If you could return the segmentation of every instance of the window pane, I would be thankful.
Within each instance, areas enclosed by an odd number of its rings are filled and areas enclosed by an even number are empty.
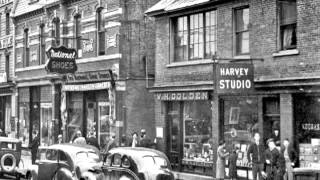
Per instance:
[[[244,8],[246,9],[239,9],[235,11],[236,19],[235,18],[236,22],[236,32],[248,30],[249,18],[249,8]]]
[[[282,49],[291,49],[296,48],[297,41],[296,38],[296,27],[294,23],[293,25],[289,25],[281,26],[281,35]]]
[[[211,56],[215,54],[216,48],[216,11],[209,11],[211,12],[206,12],[206,21],[205,28],[206,26],[205,33],[206,36],[205,39],[206,46],[205,51],[205,57],[207,58],[211,58]]]
[[[237,33],[236,36],[236,53],[238,54],[242,54],[249,53],[249,32],[244,32],[240,33]]]
[[[190,50],[189,48],[190,54],[190,59],[198,59],[203,58],[203,50],[204,46],[203,39],[203,15],[202,13],[200,14],[195,14],[190,16]]]
[[[280,16],[281,20],[280,20],[282,25],[292,24],[296,23],[297,19],[297,13],[296,2],[292,1],[281,1],[280,4],[281,12]]]
[[[180,61],[187,60],[187,47],[188,39],[187,22],[187,18],[185,15],[184,17],[180,17],[177,19],[177,23],[175,28],[175,60],[173,61]]]

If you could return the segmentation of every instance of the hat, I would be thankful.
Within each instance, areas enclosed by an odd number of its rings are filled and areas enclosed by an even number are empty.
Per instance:
[[[267,141],[267,146],[270,142],[274,142],[274,139],[273,138],[269,138]]]
[[[141,133],[146,133],[146,130],[145,129],[141,129]]]
[[[58,138],[62,138],[62,135],[60,134],[59,133]]]

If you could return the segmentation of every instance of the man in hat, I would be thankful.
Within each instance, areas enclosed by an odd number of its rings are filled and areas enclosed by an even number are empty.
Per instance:
[[[63,138],[62,134],[59,134],[58,137],[58,144],[62,144],[63,142]]]
[[[91,130],[87,139],[87,144],[90,145],[94,146],[98,149],[100,150],[100,147],[97,139],[94,132],[92,131]]]
[[[267,179],[272,180],[283,180],[283,178],[285,171],[285,163],[284,159],[281,155],[279,151],[276,147],[276,145],[273,139],[271,138],[267,140],[267,142],[268,148],[265,153],[266,161],[266,165]]]
[[[140,147],[144,147],[149,148],[153,145],[151,142],[151,141],[147,136],[146,131],[145,129],[141,129],[141,134],[140,143]]]
[[[86,144],[86,140],[82,135],[81,131],[79,129],[76,134],[77,138],[72,142],[75,144]]]

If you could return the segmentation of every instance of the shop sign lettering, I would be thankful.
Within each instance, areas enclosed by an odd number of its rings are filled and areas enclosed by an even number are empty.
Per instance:
[[[177,93],[160,93],[156,94],[156,96],[157,100],[168,101],[173,101],[190,100],[208,100],[209,98],[208,92],[179,92]]]
[[[253,89],[254,82],[253,81],[253,73],[254,75],[253,69],[253,65],[251,64],[243,64],[245,63],[239,64],[240,63],[234,64],[226,63],[224,64],[217,64],[216,67],[216,85],[217,93],[247,93]]]
[[[83,53],[87,53],[92,52],[94,51],[93,44],[93,39],[88,40],[90,41],[83,41]]]
[[[63,46],[61,46],[57,48],[52,47],[47,50],[47,55],[49,59],[46,65],[46,70],[51,73],[57,73],[62,74],[75,73],[75,72],[77,69],[76,62],[75,60],[77,56],[77,52],[75,49],[67,48]]]
[[[94,72],[85,72],[81,73],[69,74],[65,77],[67,77],[67,82],[82,82],[95,81],[99,80],[100,81],[105,81],[103,80],[110,81],[111,79],[111,75],[109,71],[96,71]],[[113,73],[114,79],[117,79],[117,75]]]
[[[0,42],[0,49],[4,49],[10,47],[14,46],[13,45],[13,41],[12,37],[7,37],[9,38],[1,39]]]
[[[101,82],[99,83],[82,84],[78,84],[74,85],[73,84],[65,85],[62,86],[62,91],[83,91],[96,90],[109,89],[111,87],[110,82]]]
[[[315,124],[311,123],[304,123],[303,125],[302,123],[302,128],[303,130],[316,131],[320,131],[320,124],[319,123]]]

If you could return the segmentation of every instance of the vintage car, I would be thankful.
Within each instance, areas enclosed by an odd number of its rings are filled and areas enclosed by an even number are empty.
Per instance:
[[[101,162],[100,152],[93,146],[88,145],[66,144],[57,144],[46,147],[40,147],[38,151],[37,156],[36,164],[31,169],[32,179],[39,180],[78,180],[96,180],[103,179],[103,174],[101,170],[102,160]]]
[[[104,159],[102,170],[104,172],[105,180],[174,180],[174,175],[173,175],[170,163],[166,155],[159,151],[152,149],[144,148],[118,147],[110,150]]]
[[[10,175],[16,176],[16,179],[20,179],[21,175],[22,176],[26,178],[29,172],[24,170],[23,167],[23,161],[21,158],[21,150],[22,152],[21,144],[22,144],[20,140],[14,138],[4,137],[0,137],[0,165],[1,169],[0,170],[0,174],[1,176],[5,174]]]

